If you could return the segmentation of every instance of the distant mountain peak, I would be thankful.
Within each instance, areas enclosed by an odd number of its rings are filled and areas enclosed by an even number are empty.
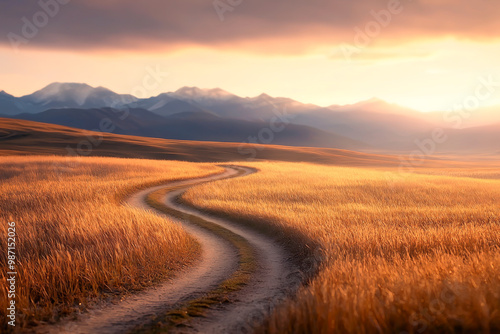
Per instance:
[[[351,104],[341,105],[337,104],[326,107],[328,108],[338,110],[344,109],[347,110],[354,108],[391,108],[405,109],[405,110],[409,111],[412,109],[402,107],[402,106],[392,103],[386,101],[377,97],[373,97],[368,99],[364,100]]]
[[[219,88],[209,89],[203,89],[196,87],[192,87],[187,86],[180,88],[173,93],[178,96],[194,98],[201,97],[224,98],[230,97],[234,95],[224,90]]]
[[[34,102],[38,102],[64,94],[72,93],[81,96],[88,95],[89,92],[94,89],[94,88],[87,84],[83,83],[68,83],[54,82],[35,92],[29,95]]]
[[[54,82],[35,92],[29,95],[23,96],[21,99],[28,103],[35,105],[38,110],[57,108],[96,108],[110,106],[114,107],[134,102],[137,99],[129,95],[120,95],[104,87],[100,86],[96,88],[84,83],[71,83]]]
[[[386,105],[390,105],[392,104],[388,102],[377,97],[373,97],[366,100],[361,101],[354,104],[355,105],[361,106],[362,105],[371,105],[375,104]]]
[[[68,83],[58,82],[54,82],[50,84],[39,90],[38,92],[58,92],[64,90],[85,89],[93,89],[93,87],[85,83]]]
[[[178,95],[193,96],[197,96],[203,94],[203,90],[197,87],[194,87],[184,86],[175,91],[174,93]]]
[[[257,96],[257,98],[262,99],[269,99],[273,98],[269,95],[265,93],[261,93],[261,94]]]

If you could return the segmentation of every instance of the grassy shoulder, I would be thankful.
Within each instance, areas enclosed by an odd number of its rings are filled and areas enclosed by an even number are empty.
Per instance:
[[[134,330],[134,333],[163,333],[167,332],[173,328],[182,326],[189,322],[193,317],[204,316],[209,309],[223,303],[230,302],[233,293],[239,290],[248,283],[252,275],[256,268],[256,257],[253,249],[246,239],[219,225],[194,215],[185,213],[165,205],[163,200],[167,192],[173,191],[182,187],[167,187],[147,195],[147,203],[151,206],[173,217],[187,221],[200,227],[204,228],[228,241],[234,246],[238,253],[238,268],[231,276],[224,281],[215,289],[207,293],[201,297],[190,301],[164,314],[157,315],[154,320],[150,323]],[[175,200],[180,203],[182,201],[180,195]]]
[[[156,161],[108,158],[23,157],[10,156],[0,160],[0,220],[6,223],[0,226],[1,233],[7,234],[7,221],[16,221],[17,242],[18,276],[16,301],[18,327],[27,327],[46,322],[53,322],[78,310],[82,310],[100,299],[117,296],[145,288],[170,276],[176,271],[194,261],[200,253],[199,244],[180,227],[154,214],[123,206],[119,203],[126,195],[145,186],[177,180],[204,176],[220,172],[222,168],[212,165],[170,161]],[[0,316],[3,322],[8,300],[6,296],[6,260],[3,256],[0,260]],[[1,247],[6,250],[6,240],[1,240]]]
[[[500,281],[498,271],[500,264],[500,181],[491,170],[484,170],[484,178],[479,169],[423,170],[416,174],[361,168],[331,167],[300,163],[244,163],[261,171],[244,179],[228,180],[201,186],[188,190],[182,199],[199,208],[246,220],[258,228],[279,231],[289,244],[302,240],[321,261],[319,273],[298,294],[276,310],[260,332],[275,333],[327,333],[336,332],[357,333],[380,332],[492,332],[500,330]]]

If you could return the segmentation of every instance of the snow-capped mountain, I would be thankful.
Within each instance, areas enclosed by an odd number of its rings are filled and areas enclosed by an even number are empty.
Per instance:
[[[311,129],[316,129],[323,139],[328,137],[323,134],[329,133],[384,149],[399,149],[414,148],[415,138],[427,138],[435,127],[451,127],[442,121],[446,112],[436,113],[423,113],[383,101],[375,98],[349,105],[324,107],[301,103],[290,98],[274,97],[264,94],[253,97],[240,97],[219,88],[205,89],[194,87],[184,87],[172,92],[167,92],[149,98],[139,99],[129,95],[122,95],[105,88],[76,83],[54,83],[29,95],[17,98],[3,91],[0,92],[0,115],[47,122],[56,124],[76,126],[69,120],[100,119],[95,115],[103,115],[110,112],[102,108],[122,109],[126,108],[134,111],[134,118],[127,121],[138,125],[140,119],[150,119],[154,116],[168,117],[168,125],[156,130],[156,136],[163,136],[162,131],[168,128],[170,133],[176,129],[189,135],[191,139],[224,139],[207,134],[211,131],[228,133],[236,129],[242,129],[241,124],[247,124],[242,128],[249,129],[257,125],[265,128],[278,121],[305,127],[309,129],[301,128],[300,133],[312,135]],[[478,109],[472,117],[464,122],[464,128],[500,123],[500,115],[495,107]],[[37,118],[30,114],[38,114],[48,110],[52,111]],[[160,117],[152,122],[162,124]],[[177,138],[189,139],[178,134]],[[304,144],[310,142],[302,137]],[[147,130],[153,133],[152,128],[148,126]],[[196,133],[205,135],[196,138]],[[257,134],[244,132],[248,136]],[[145,135],[142,130],[136,134]],[[171,127],[174,122],[178,127]],[[209,125],[210,131],[205,129]]]
[[[195,102],[200,103],[209,103],[213,101],[229,100],[234,99],[239,99],[239,97],[226,91],[219,88],[209,89],[203,89],[196,87],[183,87],[170,94],[172,96],[184,100],[188,99]]]
[[[108,106],[109,107],[119,107],[137,101],[137,99],[131,95],[121,95],[103,87],[99,87],[95,88],[86,84],[76,83],[53,83],[40,90],[28,95],[19,98],[20,100],[33,106],[31,112],[39,112],[49,109],[64,108],[96,108]],[[30,112],[29,110],[24,112]]]

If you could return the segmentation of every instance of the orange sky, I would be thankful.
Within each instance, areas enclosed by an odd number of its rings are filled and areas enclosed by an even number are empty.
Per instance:
[[[120,93],[130,93],[141,83],[149,68],[158,68],[170,74],[158,86],[147,91],[150,96],[184,86],[219,87],[242,96],[253,96],[265,92],[274,96],[284,96],[321,105],[354,103],[374,96],[422,111],[449,109],[475,92],[482,78],[492,78],[500,83],[500,41],[500,2],[481,0],[474,2],[462,0],[381,0],[348,2],[344,0],[307,2],[295,0],[245,1],[231,7],[227,1],[216,9],[211,1],[158,1],[138,2],[129,0],[100,2],[74,0],[62,6],[63,0],[44,0],[48,5],[42,8],[37,2],[23,0],[0,4],[0,30],[5,38],[0,45],[0,88],[16,96],[28,94],[52,82],[85,82],[94,86],[104,86]],[[500,104],[500,85],[488,99],[481,100],[482,105]],[[23,33],[27,21],[40,26],[29,36]]]

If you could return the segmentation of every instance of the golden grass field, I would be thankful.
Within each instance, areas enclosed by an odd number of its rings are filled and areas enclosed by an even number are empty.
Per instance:
[[[276,309],[260,331],[271,333],[383,333],[498,332],[500,328],[500,174],[491,162],[480,168],[457,163],[458,168],[449,168],[450,163],[443,163],[443,168],[417,168],[414,173],[399,173],[392,163],[382,168],[377,160],[372,167],[351,167],[282,162],[243,162],[238,164],[259,168],[259,172],[246,177],[220,181],[196,187],[186,193],[184,200],[206,210],[231,216],[277,236],[277,240],[303,255],[301,262],[318,264],[309,271],[311,281],[295,296]],[[17,223],[18,292],[16,298],[18,326],[31,326],[77,312],[103,298],[114,297],[149,286],[168,277],[176,270],[193,262],[201,251],[197,243],[177,225],[154,214],[122,206],[119,202],[128,194],[144,186],[219,172],[223,169],[213,164],[197,164],[185,162],[106,158],[73,158],[50,156],[8,156],[0,158],[0,219]],[[0,289],[0,319],[5,322],[6,288]],[[0,280],[5,285],[6,258],[2,256]],[[0,232],[7,235],[7,224],[1,224]]]
[[[18,310],[18,326],[33,325],[42,321],[53,321],[78,309],[83,309],[98,298],[121,294],[143,288],[169,276],[172,272],[193,261],[200,252],[198,245],[181,227],[151,213],[122,206],[119,202],[125,195],[139,187],[162,182],[211,174],[222,170],[214,165],[181,162],[104,158],[29,157],[11,156],[0,158],[0,220],[5,223],[0,225],[0,234],[7,236],[7,221],[15,221],[17,236],[16,244],[18,277],[16,303]],[[0,261],[0,318],[2,322],[6,321],[5,314],[8,301],[5,288],[7,267],[6,256],[1,256]],[[6,249],[6,238],[1,239],[2,248]]]
[[[259,169],[259,173],[243,178],[222,181],[193,188],[183,198],[198,207],[256,224],[259,228],[273,231],[281,240],[291,244],[305,240],[320,264],[318,273],[298,294],[276,310],[262,330],[268,333],[390,333],[500,332],[500,176],[497,168],[455,169],[423,169],[411,174],[401,174],[396,171],[326,166],[301,163],[243,163]]]

